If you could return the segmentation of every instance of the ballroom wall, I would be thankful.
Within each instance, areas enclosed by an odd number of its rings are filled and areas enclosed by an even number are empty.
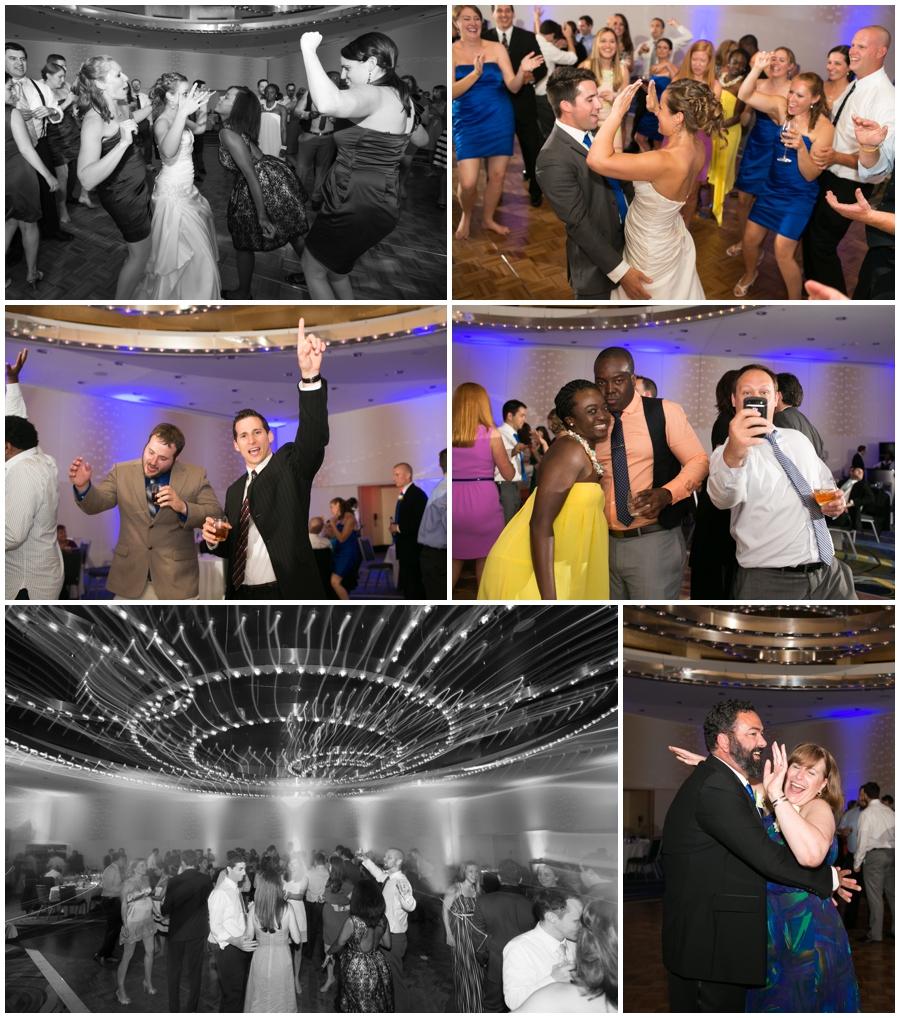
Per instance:
[[[616,766],[597,772],[597,784],[571,781],[564,775],[525,787],[503,789],[470,798],[443,796],[441,786],[361,798],[331,800],[247,799],[153,792],[125,785],[100,784],[85,794],[36,792],[7,785],[5,826],[9,832],[8,853],[21,852],[27,842],[61,842],[80,849],[89,865],[98,864],[109,846],[124,846],[130,856],[149,854],[151,848],[211,847],[220,859],[228,849],[238,846],[261,850],[273,842],[283,851],[289,839],[307,851],[319,848],[329,851],[338,843],[384,851],[387,847],[418,848],[438,866],[451,865],[471,857],[483,865],[493,865],[509,855],[521,862],[545,855],[574,861],[598,850],[615,860],[617,836]]]
[[[802,410],[822,434],[828,467],[837,473],[847,468],[859,444],[869,445],[869,463],[876,462],[879,441],[894,441],[894,365],[862,365],[769,358],[766,364],[777,372],[791,372],[799,378],[804,391]],[[532,425],[545,424],[558,389],[569,380],[580,378],[593,379],[593,360],[603,347],[621,342],[621,334],[599,334],[590,349],[571,350],[558,347],[543,348],[453,343],[453,388],[466,380],[482,383],[490,394],[495,423],[501,423],[501,406],[509,398],[521,399],[529,407],[528,420]],[[659,353],[635,353],[636,372],[652,378],[658,386],[660,396],[680,404],[707,452],[711,451],[710,432],[716,417],[714,388],[726,370],[741,368],[747,361],[745,357],[681,355]]]
[[[68,466],[77,455],[84,455],[93,468],[96,480],[102,480],[115,462],[139,458],[152,428],[163,420],[180,427],[186,437],[183,461],[203,465],[220,502],[229,486],[246,467],[233,446],[229,422],[217,418],[25,385],[21,386],[30,418],[37,428],[42,449],[56,459],[60,477],[59,522],[67,526],[69,536],[92,542],[88,563],[97,566],[110,561],[118,533],[118,513],[114,511],[88,517],[76,507],[68,480]],[[446,445],[446,396],[435,394],[411,400],[331,415],[329,419],[331,439],[312,492],[311,515],[326,512],[329,498],[356,496],[358,484],[390,484],[393,467],[399,460],[412,463],[417,483],[428,493],[441,476],[436,456]],[[287,425],[276,430],[275,448],[295,437],[295,426]]]
[[[430,91],[434,86],[447,81],[447,36],[439,21],[431,20],[422,23],[398,27],[384,26],[378,29],[391,37],[399,49],[398,73],[413,75],[421,88]],[[298,44],[296,52],[268,61],[268,77],[283,88],[287,81],[293,81],[299,85],[307,86],[308,82]],[[318,51],[321,62],[326,71],[340,71],[340,48],[356,35],[343,31],[340,41],[330,41],[326,27],[325,37]]]
[[[269,61],[263,57],[257,57],[137,47],[108,46],[102,43],[89,45],[83,42],[17,40],[28,52],[28,75],[40,81],[40,72],[49,53],[58,53],[67,58],[69,84],[74,81],[79,67],[86,59],[99,54],[109,55],[120,64],[129,79],[140,78],[145,92],[164,71],[182,72],[189,80],[201,79],[207,82],[208,87],[223,90],[233,84],[245,84],[255,89],[256,81],[268,75]]]
[[[783,44],[792,48],[803,71],[814,71],[824,77],[826,57],[829,49],[840,44],[849,44],[856,30],[876,23],[894,33],[894,7],[890,5],[757,5],[721,4],[687,5],[655,4],[618,6],[614,10],[627,17],[633,41],[638,45],[649,37],[650,20],[655,17],[673,17],[693,32],[694,40],[705,39],[712,41],[716,47],[727,38],[738,40],[745,34],[755,34],[762,49],[771,49]],[[593,18],[595,31],[605,26],[607,17],[614,8],[589,4],[543,5],[544,18],[558,21],[575,20],[587,13]],[[517,9],[516,23],[522,27],[532,27],[532,6]],[[893,80],[894,51],[892,46],[886,57],[885,70]],[[675,52],[681,58],[687,50],[681,49]],[[482,9],[488,17],[489,6]]]
[[[787,724],[767,729],[765,738],[770,742],[774,739],[790,748],[804,741],[816,742],[829,749],[838,764],[845,799],[855,798],[861,784],[874,779],[880,786],[882,793],[894,794],[895,785],[894,714],[875,714],[861,717],[809,721]],[[689,773],[687,766],[677,762],[667,747],[672,744],[705,755],[702,727],[624,713],[621,733],[623,752],[622,789],[651,789],[655,791],[653,825],[655,835],[661,834],[666,813],[677,790]]]

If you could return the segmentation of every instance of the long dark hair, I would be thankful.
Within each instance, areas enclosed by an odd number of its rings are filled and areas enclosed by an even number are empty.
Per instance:
[[[238,93],[235,98],[232,110],[226,121],[227,127],[239,134],[246,134],[257,146],[261,120],[261,108],[257,97],[245,86],[229,86],[228,91],[235,89]]]
[[[261,928],[267,932],[272,933],[280,926],[280,921],[286,906],[281,875],[277,870],[271,867],[265,867],[258,873],[255,884],[254,899],[256,915]]]
[[[399,51],[392,39],[382,33],[372,32],[358,37],[341,49],[340,54],[346,59],[361,63],[372,57],[376,59],[377,66],[385,72],[383,76],[370,84],[378,86],[385,86],[395,90],[408,115],[410,111],[410,101],[411,91],[408,85],[396,72],[396,67],[399,60]]]
[[[340,893],[341,889],[347,878],[344,862],[341,856],[335,854],[330,857],[329,861],[331,872],[325,888],[332,893],[336,894]]]
[[[367,927],[374,928],[384,921],[385,915],[385,906],[382,891],[376,882],[369,880],[361,880],[354,889],[351,896],[349,910],[351,915],[357,916],[364,921]]]

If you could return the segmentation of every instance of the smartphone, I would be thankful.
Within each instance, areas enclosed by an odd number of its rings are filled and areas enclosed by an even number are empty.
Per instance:
[[[763,397],[746,396],[743,400],[743,406],[745,409],[750,408],[758,410],[760,417],[764,419],[767,413],[767,399]],[[756,422],[749,422],[756,427]],[[762,422],[758,426],[762,428]]]

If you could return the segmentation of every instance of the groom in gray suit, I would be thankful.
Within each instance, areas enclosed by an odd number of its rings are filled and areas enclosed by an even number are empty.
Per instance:
[[[653,281],[623,260],[624,240],[623,225],[628,201],[634,196],[631,182],[618,182],[591,171],[587,166],[587,154],[602,104],[593,75],[587,68],[557,67],[548,79],[547,96],[556,118],[555,124],[537,159],[538,180],[555,213],[566,225],[568,278],[578,300],[608,300],[614,286],[622,286],[630,299],[650,300],[650,296],[641,283]]]

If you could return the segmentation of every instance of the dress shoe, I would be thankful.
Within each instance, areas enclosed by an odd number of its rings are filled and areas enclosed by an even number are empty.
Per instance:
[[[543,201],[543,195],[532,195],[530,199],[531,205],[536,208],[541,206]]]
[[[305,275],[300,271],[299,273],[292,273],[285,275],[284,279],[288,284],[293,286],[306,285]]]
[[[530,178],[527,170],[523,170],[522,177],[524,181],[526,181],[530,180]]]
[[[96,953],[92,956],[94,961],[96,961],[101,967],[105,966],[107,959],[98,953]]]
[[[60,241],[61,242],[69,242],[75,240],[75,235],[60,229],[55,233],[49,235],[43,239]]]
[[[860,937],[856,938],[857,942],[865,944],[876,943],[881,943],[882,941],[871,937],[867,935],[864,937]]]

